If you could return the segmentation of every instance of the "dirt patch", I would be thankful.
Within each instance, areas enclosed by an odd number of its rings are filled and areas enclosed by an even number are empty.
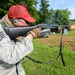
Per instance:
[[[37,41],[42,44],[48,44],[52,46],[59,45],[60,43],[60,36],[58,36],[52,35],[54,36],[50,36],[47,38],[40,38],[40,40],[38,39]],[[63,46],[62,44],[63,48],[64,46],[68,46],[69,49],[73,51],[75,51],[75,37],[69,36],[63,36],[62,38],[62,42]]]
[[[73,45],[70,49],[75,52],[75,45]]]

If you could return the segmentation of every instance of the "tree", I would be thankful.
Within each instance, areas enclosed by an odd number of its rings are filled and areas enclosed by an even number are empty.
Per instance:
[[[54,22],[55,18],[54,19],[55,15],[55,10],[51,9],[50,9],[48,17],[46,20],[46,23],[51,24],[55,24],[55,20]]]
[[[69,10],[68,12],[68,9],[62,10],[57,9],[55,13],[54,22],[60,25],[68,25],[70,23],[69,16],[71,14]]]
[[[40,23],[39,22],[40,17],[38,13],[39,13],[37,9],[36,8],[37,4],[38,4],[37,0],[32,0],[34,1],[30,0],[25,0],[27,7],[28,10],[32,17],[34,17],[36,19],[36,23]]]
[[[30,0],[1,0],[0,3],[0,18],[2,18],[7,12],[10,6],[14,5],[15,4],[25,4],[26,5],[28,10],[31,15],[31,16],[35,18],[37,22],[35,23],[39,22],[39,18],[41,17],[39,17],[37,9],[35,7],[37,4],[37,0],[32,0],[34,1]]]
[[[15,4],[17,3],[13,0],[1,0],[0,3],[0,18],[2,18],[7,12],[7,11],[11,5]]]
[[[46,22],[46,20],[49,16],[48,9],[49,5],[47,0],[41,0],[41,3],[39,12],[41,19],[40,20],[41,24],[42,22]]]

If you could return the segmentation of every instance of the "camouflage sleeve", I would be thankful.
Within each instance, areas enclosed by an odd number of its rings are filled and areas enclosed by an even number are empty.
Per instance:
[[[12,41],[7,34],[6,35],[4,31],[1,27],[0,25],[0,60],[2,60],[2,61],[10,64],[14,64],[21,60],[23,58],[27,55],[33,51],[33,46],[32,41],[29,37],[25,37],[23,40],[16,42]]]

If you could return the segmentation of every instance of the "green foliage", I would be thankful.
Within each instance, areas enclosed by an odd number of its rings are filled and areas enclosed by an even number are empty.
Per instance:
[[[47,20],[49,23],[62,25],[69,25],[70,23],[69,17],[70,15],[70,11],[67,10],[69,9],[61,10],[58,9],[56,10],[51,9],[49,13],[50,14],[48,19]]]
[[[40,22],[41,22],[45,23],[47,18],[49,17],[48,9],[49,5],[47,0],[41,0],[41,3],[39,13],[41,18]]]
[[[26,5],[28,10],[32,17],[36,19],[36,23],[35,21],[34,25],[40,23],[56,24],[62,25],[75,24],[75,21],[70,21],[69,18],[70,14],[71,14],[69,10],[68,9],[62,10],[57,9],[57,10],[50,9],[49,11],[48,7],[51,5],[47,3],[49,3],[49,1],[47,0],[41,0],[40,8],[38,11],[37,8],[36,9],[38,3],[37,0],[1,0],[0,3],[0,18],[2,18],[7,12],[10,6],[14,5],[15,4],[25,4]]]
[[[68,32],[68,36],[72,36],[75,37],[75,30],[71,30]]]
[[[49,13],[48,17],[49,16],[46,20],[46,23],[51,24],[56,24],[54,20],[55,14],[55,10],[51,9],[50,9]]]
[[[73,20],[70,20],[70,25],[75,24],[75,19],[71,19]]]
[[[10,6],[14,5],[15,4],[26,4],[27,7],[29,12],[31,15],[31,16],[35,18],[37,22],[36,23],[40,22],[39,21],[39,18],[41,17],[39,17],[37,9],[35,7],[37,4],[37,0],[32,0],[34,1],[30,0],[4,0],[4,3],[2,0],[0,3],[1,3],[0,6],[1,7],[0,10],[0,17],[2,18],[7,12]]]
[[[0,8],[0,18],[1,18],[6,14],[8,10],[11,5],[15,4],[17,3],[13,1],[15,0],[3,0],[5,1],[1,1]]]
[[[36,23],[40,22],[39,21],[39,17],[40,19],[38,12],[36,8],[37,2],[37,0],[32,0],[34,1],[30,0],[25,0],[25,2],[27,6],[28,10],[32,17],[34,17],[36,19]]]
[[[70,22],[69,17],[70,13],[71,12],[67,10],[69,9],[61,10],[57,9],[56,11],[54,20],[55,22],[56,23],[60,25],[68,25]]]

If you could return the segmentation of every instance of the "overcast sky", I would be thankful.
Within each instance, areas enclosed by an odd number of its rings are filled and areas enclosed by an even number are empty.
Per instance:
[[[59,9],[64,9],[69,8],[67,9],[71,12],[70,19],[75,19],[75,0],[46,0],[49,1],[50,6],[49,9],[53,8],[54,10]],[[40,1],[42,0],[38,0],[39,4],[38,3],[38,8],[39,10]]]

